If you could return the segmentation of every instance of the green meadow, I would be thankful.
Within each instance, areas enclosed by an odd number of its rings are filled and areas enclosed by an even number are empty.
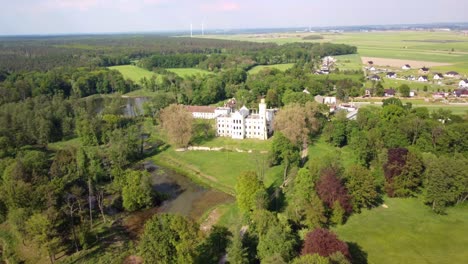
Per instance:
[[[138,67],[134,65],[121,65],[119,66],[115,66],[109,67],[109,69],[116,70],[120,72],[126,79],[130,79],[135,82],[140,82],[142,78],[146,78],[148,79],[152,77],[153,75],[157,75],[155,73],[142,68]]]
[[[281,71],[285,71],[293,67],[294,64],[292,63],[286,63],[288,64],[283,64],[265,65],[259,65],[254,67],[247,72],[250,74],[256,74],[261,71],[265,69],[277,69]]]
[[[193,68],[168,68],[167,70],[176,74],[183,78],[190,76],[197,75],[204,75],[211,74],[210,72],[205,70]]]
[[[370,210],[365,210],[359,214],[352,215],[344,225],[333,228],[339,236],[344,241],[357,243],[367,255],[369,264],[397,264],[401,263],[424,264],[438,263],[439,264],[466,263],[468,256],[467,248],[468,244],[468,206],[449,208],[446,215],[436,215],[421,200],[413,198],[402,199],[394,198],[386,198],[384,203],[388,208],[380,206]]]

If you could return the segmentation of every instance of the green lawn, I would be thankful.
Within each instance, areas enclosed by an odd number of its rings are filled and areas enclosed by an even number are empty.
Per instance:
[[[273,69],[273,68],[277,69],[281,71],[285,71],[293,67],[294,63],[289,63],[285,64],[281,64],[265,65],[259,65],[254,67],[247,72],[250,74],[256,74],[265,69]]]
[[[155,73],[142,68],[138,67],[134,65],[122,65],[120,66],[113,66],[108,68],[111,69],[120,71],[124,77],[124,78],[133,80],[135,82],[140,82],[141,79],[145,77],[149,79],[150,78],[154,75],[156,75]]]
[[[310,161],[319,160],[327,156],[336,157],[338,154],[341,159],[343,166],[347,167],[355,163],[356,158],[354,154],[350,148],[346,146],[342,148],[337,148],[326,142],[321,137],[319,140],[309,145],[308,153],[308,157]]]
[[[363,68],[361,57],[359,54],[352,54],[348,55],[334,56],[335,59],[337,59],[336,66],[338,68],[341,70],[362,70]]]
[[[384,200],[388,208],[379,207],[351,216],[345,225],[333,229],[343,241],[357,243],[368,255],[368,264],[396,264],[400,263],[425,264],[435,263],[439,264],[466,263],[468,259],[468,206],[448,209],[447,215],[436,215],[418,199],[401,199],[393,198]]]
[[[192,151],[178,152],[170,148],[152,157],[153,161],[158,164],[169,167],[187,175],[195,181],[215,188],[230,194],[235,194],[235,188],[236,180],[240,173],[244,171],[254,171],[263,176],[266,187],[273,185],[277,186],[281,183],[282,175],[282,167],[279,166],[270,168],[268,166],[268,154],[257,151],[250,153],[245,152],[241,153],[233,151]]]
[[[217,137],[215,138],[200,145],[200,146],[213,147],[222,147],[226,149],[235,150],[236,148],[242,150],[246,151],[250,150],[255,151],[270,151],[272,142],[273,142],[273,138],[266,140],[246,139],[242,140],[238,140],[226,137]]]
[[[211,74],[211,72],[204,70],[193,68],[168,68],[167,70],[176,74],[183,78],[194,75],[204,75]]]

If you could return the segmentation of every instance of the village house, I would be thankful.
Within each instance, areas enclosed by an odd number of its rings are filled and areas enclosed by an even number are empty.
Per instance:
[[[387,97],[394,97],[396,93],[397,92],[393,89],[385,89],[384,92],[384,96]]]
[[[468,79],[464,79],[466,80],[461,80],[459,83],[459,87],[464,88],[468,88]]]
[[[467,98],[468,96],[468,89],[458,89],[454,91],[454,95],[457,97]]]
[[[337,102],[336,97],[333,97],[323,96],[318,95],[314,97],[314,100],[319,103],[324,104],[331,105],[335,105]]]
[[[370,71],[376,71],[376,68],[373,66],[372,66],[368,68]]]
[[[419,73],[422,74],[428,74],[430,70],[430,69],[426,67],[423,67],[419,69]]]
[[[256,113],[250,110],[244,106],[237,111],[230,111],[226,114],[217,117],[216,120],[217,135],[223,137],[230,137],[234,139],[240,139],[251,138],[265,140],[273,133],[273,121],[276,110],[274,109],[268,109],[264,99],[261,99],[258,112]]]
[[[395,79],[397,76],[397,74],[393,72],[388,72],[386,75],[387,78],[390,78]]]
[[[444,76],[447,77],[452,78],[459,77],[459,73],[454,71],[448,71],[450,72],[446,72]]]
[[[406,64],[402,66],[402,69],[405,70],[410,70],[411,68],[412,67],[408,64]]]
[[[443,75],[440,73],[435,73],[433,79],[435,80],[439,80],[443,79]]]
[[[416,79],[412,74],[411,76],[407,76],[406,79],[410,81],[415,81]]]
[[[371,97],[372,95],[371,94],[371,90],[369,89],[365,89],[365,93],[364,97]]]
[[[370,80],[373,81],[380,81],[381,80],[380,76],[376,75],[374,75],[370,77]]]
[[[417,80],[420,82],[427,82],[428,80],[427,76],[420,76]]]
[[[413,91],[410,91],[409,95],[410,97],[414,97],[416,95],[416,91],[412,90]]]

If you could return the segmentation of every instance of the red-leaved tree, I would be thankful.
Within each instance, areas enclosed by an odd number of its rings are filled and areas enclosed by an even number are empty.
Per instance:
[[[321,176],[319,180],[316,185],[316,191],[320,198],[329,208],[333,208],[333,204],[338,201],[342,208],[349,214],[352,212],[352,206],[350,197],[345,187],[341,181],[337,176],[336,170],[332,168],[327,168],[322,171]]]
[[[395,190],[393,184],[395,178],[401,174],[406,163],[406,157],[408,154],[408,149],[404,148],[394,148],[392,149],[388,149],[388,153],[387,162],[383,166],[384,173],[386,180],[385,189],[387,193],[390,197],[393,197]]]
[[[318,228],[311,232],[306,235],[301,254],[303,255],[316,253],[323,257],[327,257],[338,251],[342,253],[345,257],[351,260],[351,256],[347,244],[339,239],[335,234],[326,229]]]

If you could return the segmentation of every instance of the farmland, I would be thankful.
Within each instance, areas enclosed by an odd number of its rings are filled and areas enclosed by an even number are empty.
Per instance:
[[[236,40],[242,40],[260,42],[272,42],[280,44],[295,42],[321,42],[344,43],[357,46],[359,55],[365,57],[385,58],[406,60],[436,62],[450,64],[454,66],[438,66],[433,69],[442,71],[455,70],[468,74],[468,36],[457,32],[448,32],[392,31],[387,32],[366,32],[337,34],[325,33],[287,33],[269,34],[218,36],[210,36],[210,38],[218,38]],[[304,40],[303,37],[316,34],[323,36],[323,39],[313,40]]]

